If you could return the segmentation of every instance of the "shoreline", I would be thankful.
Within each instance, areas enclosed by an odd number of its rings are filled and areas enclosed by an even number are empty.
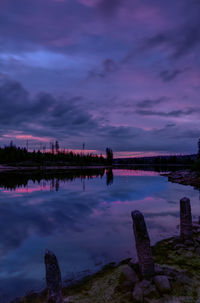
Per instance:
[[[193,222],[193,240],[188,243],[181,240],[180,237],[173,237],[159,241],[152,248],[153,258],[155,263],[155,277],[148,281],[140,277],[139,264],[132,259],[126,259],[118,263],[110,263],[94,274],[93,274],[62,288],[64,302],[69,303],[97,303],[101,302],[118,303],[132,303],[136,302],[153,303],[168,303],[173,302],[178,303],[199,302],[200,296],[200,224]],[[46,303],[47,289],[39,293],[33,292],[22,298],[17,298],[9,303]],[[171,286],[169,290],[155,287],[155,278],[164,277],[169,280]],[[144,297],[141,301],[137,295],[133,295],[133,291],[134,285],[140,285],[144,293]]]
[[[39,171],[61,171],[80,170],[90,170],[95,169],[93,170],[100,169],[106,169],[113,168],[113,166],[105,165],[99,166],[101,165],[87,166],[74,166],[70,165],[62,166],[44,166],[40,165],[36,166],[15,166],[1,165],[0,168],[0,173],[9,172],[26,172]]]
[[[174,183],[176,183],[184,185],[188,185],[193,187],[197,189],[199,189],[200,187],[200,173],[190,170],[179,170],[181,171],[177,171],[168,173],[163,173],[160,175],[168,177],[168,181]]]
[[[138,167],[141,168],[153,168],[159,168],[164,169],[168,168],[170,171],[170,168],[177,168],[184,167],[181,165],[174,164],[169,165],[151,164],[124,164],[102,165],[51,165],[53,166],[47,165],[39,165],[41,164],[31,166],[15,165],[0,164],[0,173],[12,171],[16,172],[39,171],[63,171],[78,170],[82,170],[103,169],[133,169]],[[163,173],[165,172],[161,173],[163,176],[170,176],[171,173]],[[188,165],[184,165],[185,169],[186,167],[189,172],[188,168],[192,166]],[[178,170],[179,171],[174,171],[176,172],[180,171]]]

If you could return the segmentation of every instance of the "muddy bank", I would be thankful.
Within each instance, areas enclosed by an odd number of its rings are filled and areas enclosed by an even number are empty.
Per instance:
[[[168,181],[175,183],[183,184],[184,185],[188,185],[192,186],[196,188],[200,188],[200,173],[194,171],[188,170],[180,170],[182,171],[178,171],[167,173],[161,174],[162,176],[166,176],[168,177]]]

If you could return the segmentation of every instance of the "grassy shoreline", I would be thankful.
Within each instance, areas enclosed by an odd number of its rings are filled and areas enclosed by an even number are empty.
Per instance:
[[[200,226],[196,222],[193,226],[193,242],[189,244],[183,244],[179,237],[173,237],[157,242],[152,248],[155,265],[156,275],[164,275],[168,277],[171,285],[171,290],[167,293],[159,293],[151,290],[147,295],[147,298],[140,302],[151,303],[179,303],[189,303],[200,302]],[[138,264],[133,262],[131,259],[127,259],[117,264],[111,263],[98,272],[90,276],[86,277],[70,286],[63,287],[64,302],[69,303],[98,303],[102,302],[117,303],[129,303],[138,302],[133,297],[133,293],[134,283],[129,272],[131,269],[140,277]],[[17,301],[12,302],[25,303],[45,303],[46,293],[45,290],[41,293],[32,293]],[[153,283],[151,280],[149,283]]]

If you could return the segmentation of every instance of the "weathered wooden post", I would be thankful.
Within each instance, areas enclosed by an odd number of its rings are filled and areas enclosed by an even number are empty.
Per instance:
[[[139,263],[142,275],[146,278],[149,278],[153,276],[155,272],[154,271],[154,263],[152,255],[152,251],[151,249],[149,236],[147,230],[146,225],[143,214],[136,210],[131,213],[133,222],[133,228],[135,237],[136,247]]]
[[[61,274],[57,259],[56,257],[51,251],[47,250],[46,249],[45,256],[46,278],[47,290],[47,303],[63,303],[62,289],[62,285]]]
[[[190,199],[189,199],[185,197],[180,200],[180,235],[183,240],[192,240],[192,219],[191,210]]]

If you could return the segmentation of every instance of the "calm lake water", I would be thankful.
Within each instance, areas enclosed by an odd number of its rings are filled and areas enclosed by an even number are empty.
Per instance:
[[[0,177],[0,222],[1,226],[0,241],[0,303],[6,302],[31,290],[39,291],[45,287],[45,276],[43,260],[45,249],[50,249],[57,255],[62,271],[63,280],[74,279],[96,271],[107,263],[130,257],[135,257],[135,247],[130,213],[136,209],[142,211],[146,220],[152,244],[161,239],[177,234],[179,222],[179,199],[187,195],[191,200],[192,210],[194,219],[200,215],[200,209],[199,192],[191,187],[170,183],[156,172],[150,171],[128,170],[113,170],[113,176],[111,172],[98,174],[85,178],[79,174],[79,178],[70,177],[64,178],[35,178],[35,180],[29,180],[29,175],[25,178],[11,177]]]

